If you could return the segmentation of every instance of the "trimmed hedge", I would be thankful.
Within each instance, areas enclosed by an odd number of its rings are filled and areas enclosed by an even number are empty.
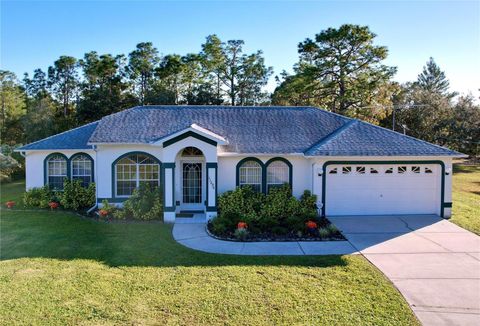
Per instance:
[[[292,194],[291,189],[289,185],[284,185],[280,187],[271,189],[267,195],[254,191],[252,187],[246,186],[236,188],[235,190],[226,192],[219,196],[218,201],[218,216],[211,221],[211,228],[212,232],[218,235],[229,235],[234,234],[239,222],[246,222],[248,226],[248,232],[252,234],[272,233],[279,235],[284,235],[291,232],[305,231],[305,222],[312,219],[316,219],[318,214],[316,203],[316,196],[311,194],[307,189],[298,200]]]

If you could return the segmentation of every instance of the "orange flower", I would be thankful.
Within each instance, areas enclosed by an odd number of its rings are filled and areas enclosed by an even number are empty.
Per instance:
[[[248,227],[247,223],[243,222],[239,222],[237,225],[237,228],[240,229],[246,229]]]
[[[6,207],[10,209],[14,207],[15,206],[15,202],[13,201],[10,201],[6,202]]]
[[[310,221],[306,222],[306,225],[308,229],[316,229],[317,227],[317,223],[313,221]]]
[[[50,201],[49,206],[52,210],[57,208],[59,207],[59,203],[55,202],[51,202]]]
[[[100,209],[99,212],[98,212],[101,217],[106,217],[108,215],[108,211],[104,209]]]

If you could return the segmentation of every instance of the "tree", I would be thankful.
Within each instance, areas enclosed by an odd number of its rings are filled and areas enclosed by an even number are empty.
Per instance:
[[[48,84],[55,99],[57,99],[61,104],[61,110],[64,118],[68,118],[73,110],[73,101],[77,96],[79,80],[78,79],[78,72],[77,70],[78,66],[76,58],[68,56],[62,56],[54,62],[54,65],[48,68]]]
[[[446,143],[453,148],[463,153],[471,155],[480,156],[480,107],[473,97],[469,95],[460,97],[452,109],[452,114],[449,120],[445,121],[449,130],[449,136]]]
[[[14,73],[0,69],[0,138],[2,139],[2,143],[12,143],[14,144],[22,139],[23,133],[20,122],[23,115],[25,115],[25,98],[24,93],[18,82]]]
[[[371,95],[376,93],[381,86],[386,84],[396,72],[396,68],[383,65],[382,61],[387,57],[388,51],[386,47],[372,44],[376,36],[367,26],[349,25],[341,25],[338,29],[330,28],[317,34],[314,40],[308,38],[297,46],[300,57],[299,63],[294,67],[295,74],[302,77],[284,79],[283,83],[296,82],[295,87],[289,87],[281,84],[273,98],[286,98],[285,94],[277,94],[285,90],[300,92],[304,101],[318,103],[330,110],[342,114],[357,116],[360,109],[371,104],[372,99]],[[308,94],[314,101],[304,98]]]
[[[99,55],[94,51],[86,53],[83,59],[78,62],[83,72],[84,80],[81,84],[81,98],[78,104],[77,111],[77,119],[83,123],[98,120],[104,116],[124,109],[130,103],[125,99],[124,92],[127,88],[127,84],[123,80],[125,74],[124,69],[124,64],[125,58],[123,55],[113,56],[110,54]]]
[[[140,104],[149,104],[145,102],[148,92],[151,88],[152,80],[155,69],[160,61],[160,57],[158,55],[158,51],[151,42],[145,42],[137,44],[136,49],[129,54],[128,73],[130,78],[133,82]]]
[[[422,89],[429,92],[433,93],[437,93],[445,96],[452,97],[456,95],[456,93],[449,93],[449,82],[445,74],[435,62],[431,56],[429,60],[423,68],[422,73],[418,75],[417,81],[417,85]]]
[[[225,88],[225,92],[232,106],[237,105],[256,104],[263,94],[259,93],[266,84],[273,71],[273,67],[267,67],[264,62],[263,54],[261,51],[248,55],[243,53],[244,40],[230,40],[225,43],[221,42],[216,35],[207,36],[207,42],[202,46],[203,50],[202,55],[207,62],[206,66],[217,79],[217,91],[219,95],[221,89],[220,82]]]

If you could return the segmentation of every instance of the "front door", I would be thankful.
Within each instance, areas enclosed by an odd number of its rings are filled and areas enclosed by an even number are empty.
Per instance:
[[[187,209],[200,209],[203,207],[202,202],[202,163],[192,162],[182,163],[182,183],[183,187],[182,194],[182,208]]]

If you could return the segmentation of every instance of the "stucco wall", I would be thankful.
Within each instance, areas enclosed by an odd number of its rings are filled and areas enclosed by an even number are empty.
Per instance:
[[[98,198],[113,198],[112,189],[112,164],[116,159],[125,154],[131,152],[145,152],[153,156],[162,161],[162,149],[161,147],[145,145],[103,145],[97,147],[97,162],[96,166],[97,176],[97,194]]]
[[[28,151],[25,158],[26,166],[26,189],[30,189],[36,187],[40,187],[44,186],[44,182],[45,178],[44,173],[44,161],[47,156],[53,153],[61,153],[70,158],[75,154],[80,152],[89,154],[95,162],[95,152],[92,150],[63,150],[61,151]]]
[[[44,160],[50,154],[56,152],[62,153],[69,158],[76,153],[84,152],[90,155],[94,161],[94,176],[97,187],[97,197],[102,198],[112,198],[112,163],[119,157],[128,152],[139,151],[148,153],[159,159],[162,163],[175,162],[176,156],[180,150],[187,146],[198,146],[206,155],[206,162],[218,162],[218,182],[217,189],[219,194],[236,188],[236,168],[239,161],[247,157],[254,157],[265,163],[274,156],[261,155],[223,156],[216,156],[215,147],[192,138],[187,138],[163,150],[161,146],[145,145],[99,145],[96,151],[91,150],[79,151],[73,150],[51,151],[29,151],[26,155],[26,189],[44,186]],[[446,172],[444,190],[444,203],[452,203],[452,159],[448,157],[341,157],[315,158],[306,158],[301,156],[285,155],[284,157],[292,164],[293,174],[293,194],[298,197],[306,190],[310,190],[317,195],[319,207],[321,206],[322,192],[322,169],[325,162],[330,161],[386,161],[422,161],[441,160],[445,165]],[[451,207],[444,207],[444,217],[451,216]],[[175,180],[178,186],[178,180]]]
[[[235,189],[236,185],[236,169],[238,162],[247,157],[254,157],[260,160],[265,164],[270,159],[279,156],[249,155],[243,156],[218,156],[218,192],[222,193],[229,190]],[[288,156],[280,156],[288,160],[292,165],[293,175],[292,184],[292,192],[297,197],[301,196],[304,190],[312,190],[312,163],[310,159],[299,156]]]

